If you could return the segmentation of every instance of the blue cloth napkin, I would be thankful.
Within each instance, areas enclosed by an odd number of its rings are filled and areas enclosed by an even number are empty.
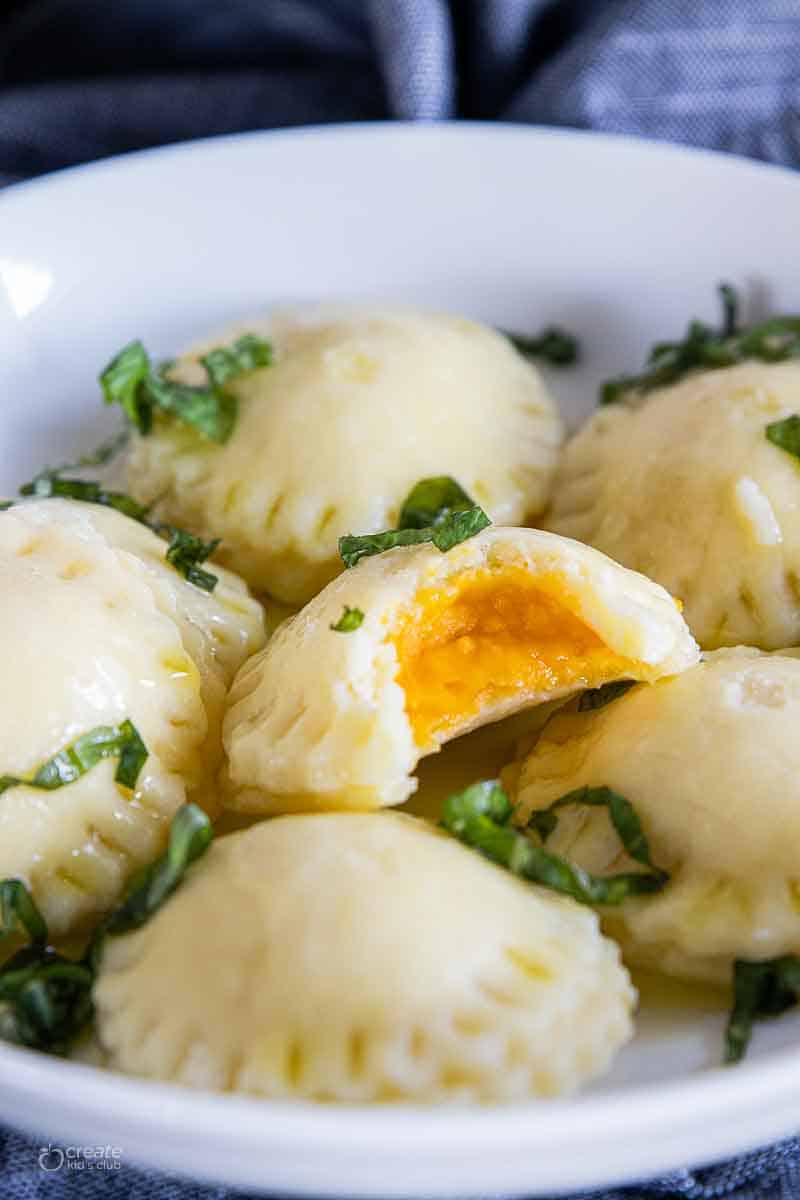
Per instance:
[[[800,0],[451,0],[90,0],[0,0],[0,185],[53,169],[137,148],[239,130],[392,117],[422,121],[465,117],[581,127],[642,135],[722,149],[800,168]],[[0,1194],[4,1200],[208,1200],[244,1200],[227,1189],[201,1187],[136,1169],[123,1161],[120,1170],[57,1168],[57,1153],[40,1166],[40,1144],[0,1130]],[[797,1200],[800,1194],[799,1138],[710,1169],[677,1172],[659,1181],[605,1193],[606,1200],[680,1196],[688,1200]]]

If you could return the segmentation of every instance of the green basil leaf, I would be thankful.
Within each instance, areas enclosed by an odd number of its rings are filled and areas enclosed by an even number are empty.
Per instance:
[[[451,513],[438,524],[432,528],[430,539],[436,548],[443,552],[447,552],[455,546],[479,533],[491,524],[490,519],[481,507],[477,505],[469,509]]]
[[[76,1036],[85,1028],[91,1018],[93,1010],[91,992],[94,979],[93,971],[87,964],[74,962],[43,946],[30,946],[21,950],[0,969],[0,1038],[49,1053],[66,1054]]]
[[[765,429],[765,435],[768,441],[800,460],[800,416],[792,415],[784,419],[767,425]]]
[[[796,1003],[800,992],[800,957],[789,955],[761,962],[735,960],[733,972],[734,999],[725,1034],[725,1061],[730,1064],[740,1061],[744,1055],[750,1040],[753,1024],[759,1018],[779,1015]]]
[[[206,814],[194,804],[186,804],[178,812],[172,822],[168,847],[164,855],[142,871],[133,879],[124,900],[103,923],[95,937],[90,957],[96,962],[103,937],[122,934],[141,927],[161,906],[180,884],[189,866],[206,852],[213,838],[212,826]]]
[[[272,365],[274,359],[272,345],[264,339],[252,334],[245,334],[230,346],[217,348],[200,359],[206,370],[212,385],[217,388],[221,388],[230,380],[243,373]]]
[[[337,622],[329,625],[332,631],[348,633],[357,630],[363,622],[365,615],[361,609],[349,607],[345,605],[341,616]]]
[[[73,783],[104,759],[111,757],[118,758],[115,780],[130,789],[134,788],[149,752],[132,722],[126,719],[118,726],[98,726],[59,751],[28,777],[0,776],[0,794],[13,787],[26,786],[41,790],[52,791]]]
[[[42,473],[19,490],[22,495],[43,498],[59,497],[110,507],[147,527],[157,534],[169,538],[169,545],[165,553],[166,560],[191,583],[209,593],[213,591],[218,581],[217,576],[198,567],[219,547],[220,539],[213,539],[207,542],[177,527],[149,519],[149,508],[141,504],[125,493],[108,490],[96,481],[60,477],[57,468]]]
[[[551,804],[547,809],[534,812],[528,822],[528,827],[534,829],[543,840],[547,839],[557,826],[556,811],[564,807],[575,805],[607,808],[612,824],[629,856],[649,868],[662,885],[668,881],[669,876],[652,862],[650,848],[637,814],[628,800],[620,794],[605,786],[597,787],[584,786],[567,793]]]
[[[479,532],[491,523],[489,517],[478,505],[464,511],[451,512],[433,527],[421,529],[414,528],[394,530],[363,536],[345,535],[339,539],[339,552],[346,568],[354,567],[362,558],[385,552],[396,547],[432,542],[441,552],[446,552]]]
[[[577,707],[579,712],[594,711],[602,708],[623,695],[635,685],[635,681],[627,680],[621,680],[608,683],[598,688],[588,690],[581,695]]]
[[[46,943],[48,938],[47,925],[26,885],[20,879],[7,879],[0,882],[0,942],[17,935],[26,934],[32,942]]]
[[[143,386],[150,374],[150,360],[141,341],[136,340],[125,346],[111,361],[100,375],[99,380],[106,405],[119,404],[130,422],[142,435],[148,434],[152,427],[153,405],[143,392]]]
[[[212,351],[201,360],[209,379],[208,386],[191,386],[169,379],[168,374],[172,362],[153,370],[149,356],[140,341],[131,342],[107,366],[100,377],[105,403],[119,403],[132,425],[145,437],[151,432],[155,410],[173,416],[211,441],[224,444],[230,437],[236,422],[238,406],[236,397],[225,390],[225,385],[241,374],[273,363],[271,343],[249,333],[230,346]]]
[[[210,820],[199,808],[190,804],[180,808],[172,823],[167,852],[133,879],[121,904],[99,925],[82,960],[70,960],[45,945],[48,935],[46,924],[25,886],[18,879],[0,882],[0,938],[27,931],[32,941],[0,968],[0,1038],[51,1053],[65,1054],[93,1016],[92,990],[105,938],[137,929],[147,921],[179,885],[189,865],[204,853],[213,838]],[[139,773],[132,758],[127,769]],[[134,754],[134,743],[127,748]]]
[[[4,501],[0,501],[0,512],[6,511],[14,506],[14,501],[8,500]]]
[[[492,861],[521,877],[565,894],[582,903],[590,905],[617,905],[633,895],[652,893],[661,889],[668,878],[661,872],[623,873],[607,877],[595,877],[578,866],[533,844],[527,836],[510,826],[512,807],[505,792],[497,781],[485,781],[448,797],[443,808],[442,825],[465,844],[478,850]]]
[[[601,405],[618,402],[628,392],[645,393],[678,381],[692,371],[720,369],[752,359],[768,362],[775,362],[800,357],[800,315],[776,316],[744,330],[738,328],[738,302],[735,290],[728,283],[718,286],[724,311],[720,328],[716,329],[700,321],[692,321],[683,340],[659,343],[652,348],[644,369],[640,374],[618,377],[602,385],[599,399]]]
[[[475,503],[471,498],[451,476],[438,476],[419,481],[408,495],[402,506],[398,522],[398,529],[425,529],[440,524],[450,513],[462,511],[475,507]]]
[[[167,532],[170,538],[170,543],[166,553],[166,559],[192,584],[209,593],[213,591],[219,579],[216,575],[200,569],[199,565],[215,552],[220,543],[219,538],[206,542],[180,529],[170,526],[159,526],[159,532]]]
[[[573,335],[556,326],[548,326],[539,335],[525,335],[503,330],[501,331],[520,354],[529,359],[543,359],[553,365],[562,366],[575,364],[579,357],[579,342]]]
[[[102,485],[95,481],[88,481],[72,478],[63,478],[53,471],[45,471],[20,488],[20,495],[41,498],[61,497],[96,504],[111,508],[139,522],[146,523],[147,508],[125,493],[105,489]]]
[[[151,373],[144,386],[147,398],[153,408],[176,417],[183,423],[190,426],[209,440],[222,444],[228,440],[234,428],[238,412],[238,402],[235,396],[218,389],[193,386],[171,381],[156,373]]]

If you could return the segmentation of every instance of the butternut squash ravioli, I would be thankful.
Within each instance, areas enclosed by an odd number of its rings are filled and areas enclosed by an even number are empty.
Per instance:
[[[674,601],[661,587],[569,539],[530,529],[490,528],[444,554],[430,545],[400,547],[365,559],[342,574],[274,635],[265,649],[242,667],[231,690],[224,734],[229,763],[225,790],[227,806],[256,814],[318,809],[372,809],[403,803],[415,790],[414,770],[422,757],[437,752],[448,740],[529,707],[619,679],[650,681],[679,672],[697,662],[698,650]],[[347,611],[363,614],[357,627],[346,633],[336,626]]]

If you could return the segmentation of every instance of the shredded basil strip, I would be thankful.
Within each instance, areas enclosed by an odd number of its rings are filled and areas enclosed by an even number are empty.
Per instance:
[[[0,943],[13,936],[26,933],[33,943],[46,943],[48,934],[47,925],[26,885],[20,879],[7,879],[0,882]]]
[[[721,284],[718,289],[722,300],[723,318],[720,328],[716,329],[700,321],[692,320],[682,341],[658,343],[652,347],[643,371],[639,374],[615,378],[602,385],[599,402],[603,405],[618,402],[629,391],[644,393],[677,381],[694,369],[712,370],[732,366],[750,359],[773,363],[800,356],[800,315],[776,316],[743,330],[738,324],[738,298],[735,290],[730,284]]]
[[[14,501],[9,500],[0,501],[0,512],[8,510],[14,506]]]
[[[634,680],[621,680],[608,683],[598,688],[588,690],[581,695],[577,706],[578,712],[594,711],[604,707],[623,695],[636,685]]]
[[[209,593],[213,591],[218,581],[217,576],[198,567],[219,547],[220,539],[213,539],[207,542],[177,527],[149,519],[149,508],[125,493],[106,489],[101,483],[74,478],[62,478],[59,468],[46,470],[20,488],[20,495],[42,498],[60,497],[109,507],[144,525],[158,535],[169,539],[169,545],[165,553],[166,560],[191,583]]]
[[[85,963],[72,961],[51,949],[40,946],[28,946],[19,951],[0,970],[0,1037],[4,1040],[56,1054],[66,1054],[75,1038],[89,1022],[93,1013],[91,994],[94,978],[93,970]]]
[[[120,405],[129,421],[142,435],[148,434],[152,428],[153,404],[146,394],[146,383],[152,374],[150,361],[142,343],[137,340],[126,345],[108,364],[99,377],[105,403],[109,405],[116,403]]]
[[[155,370],[143,345],[138,339],[124,347],[105,368],[99,378],[106,404],[120,404],[132,426],[144,437],[151,433],[155,411],[173,416],[213,442],[223,444],[228,440],[236,423],[238,407],[236,397],[225,390],[225,385],[239,375],[271,364],[274,359],[270,342],[248,333],[229,346],[212,351],[200,360],[208,376],[208,384],[204,387],[182,384],[168,378],[169,363]]]
[[[97,726],[62,749],[38,768],[32,776],[22,777],[7,775],[0,776],[0,795],[12,787],[26,786],[41,790],[52,791],[73,783],[104,759],[113,757],[118,759],[115,781],[133,790],[148,755],[147,749],[131,720],[125,720],[118,726]]]
[[[215,349],[200,359],[213,386],[220,389],[230,380],[245,372],[272,365],[274,359],[272,346],[268,341],[254,334],[245,334],[231,345]]]
[[[537,335],[525,335],[504,330],[500,330],[520,354],[529,359],[543,359],[553,365],[560,366],[571,365],[578,361],[580,352],[579,343],[576,337],[557,326],[548,326]]]
[[[178,812],[172,822],[167,850],[162,856],[135,876],[122,902],[101,925],[96,934],[89,953],[93,963],[98,961],[103,939],[108,936],[116,936],[139,928],[148,921],[180,884],[189,866],[206,852],[213,838],[213,830],[208,816],[195,804],[186,804]]]
[[[146,525],[147,508],[125,493],[109,490],[96,481],[86,481],[74,478],[62,478],[57,471],[47,470],[20,488],[20,495],[41,498],[61,497],[96,504],[111,508]]]
[[[792,415],[784,419],[770,424],[765,427],[765,435],[768,441],[800,460],[800,416]]]
[[[451,476],[439,476],[421,480],[416,484],[403,503],[398,522],[398,529],[425,529],[439,524],[452,513],[464,511],[475,507],[475,502]]]
[[[780,1015],[797,1002],[800,991],[800,958],[792,954],[760,962],[736,960],[733,969],[734,999],[725,1034],[725,1063],[736,1063],[742,1059],[749,1043],[754,1022],[760,1018]]]
[[[26,930],[32,941],[0,968],[0,1038],[51,1053],[64,1054],[93,1017],[92,990],[105,939],[141,927],[178,887],[189,865],[204,853],[213,837],[209,818],[191,803],[180,808],[172,823],[167,852],[133,879],[122,903],[99,925],[82,960],[72,961],[46,945],[49,936],[46,924],[24,884],[17,880],[0,881],[0,937]]]
[[[590,905],[618,905],[632,895],[656,892],[664,886],[667,876],[662,872],[623,873],[607,877],[595,877],[578,866],[535,845],[525,834],[518,832],[510,826],[512,806],[502,786],[495,780],[473,784],[462,792],[451,795],[444,803],[442,821],[443,827],[464,843],[478,850],[491,860],[521,877],[565,894],[582,903]]]
[[[339,539],[339,552],[346,568],[355,566],[362,558],[381,553],[399,546],[405,546],[430,542],[442,552],[447,552],[456,545],[470,538],[492,523],[490,519],[480,506],[474,505],[467,509],[449,512],[441,518],[437,524],[426,528],[404,528],[361,536],[345,535]]]
[[[545,841],[555,829],[558,821],[556,811],[564,807],[575,805],[607,808],[612,824],[629,856],[649,869],[659,886],[663,886],[669,879],[668,874],[653,864],[649,845],[638,816],[629,801],[620,794],[605,786],[597,787],[584,786],[567,793],[551,804],[547,809],[534,812],[527,823]]]
[[[345,605],[341,616],[337,622],[329,624],[332,631],[348,633],[357,630],[363,622],[365,614],[358,608],[352,608]]]
[[[188,581],[204,591],[212,593],[218,581],[218,576],[201,569],[199,565],[215,552],[221,539],[217,538],[206,542],[181,529],[166,525],[159,525],[155,527],[159,533],[165,533],[171,538],[166,554],[167,561],[177,569]]]

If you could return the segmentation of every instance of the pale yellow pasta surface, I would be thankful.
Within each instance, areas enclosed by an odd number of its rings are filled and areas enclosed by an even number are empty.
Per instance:
[[[158,500],[165,517],[196,531],[223,537],[219,559],[234,568],[256,589],[294,606],[305,602],[342,569],[336,546],[341,534],[373,532],[395,526],[404,498],[421,478],[450,474],[500,524],[519,524],[535,517],[547,503],[561,439],[561,420],[536,368],[524,360],[500,333],[464,318],[408,310],[344,312],[314,319],[255,323],[275,343],[276,363],[238,378],[229,384],[239,403],[239,417],[229,442],[220,447],[172,419],[159,420],[151,436],[136,438],[129,471],[129,489],[144,502]],[[178,366],[192,379],[191,353]],[[211,342],[223,343],[243,330],[239,327]]]
[[[108,942],[95,991],[98,1037],[112,1067],[135,1074],[201,1087],[280,1098],[347,1101],[507,1101],[562,1094],[603,1071],[630,1034],[634,993],[614,945],[601,936],[593,912],[522,882],[426,824],[401,814],[339,814],[282,817],[219,840],[191,870],[181,889],[142,930]]]

